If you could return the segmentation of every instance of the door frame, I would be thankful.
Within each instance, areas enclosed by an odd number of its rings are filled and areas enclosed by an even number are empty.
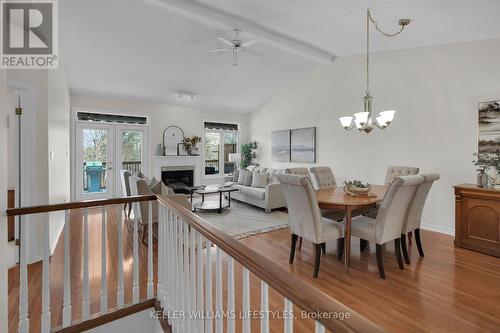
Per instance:
[[[137,113],[129,111],[122,111],[84,107],[72,106],[71,109],[71,134],[70,138],[71,154],[71,200],[76,201],[77,196],[76,175],[77,172],[76,167],[76,124],[81,123],[99,123],[101,122],[84,121],[78,120],[77,115],[78,112],[88,112],[124,116],[137,116],[146,118],[146,124],[140,125],[117,123],[110,122],[104,124],[121,125],[127,125],[145,128],[147,132],[147,137],[144,144],[144,147],[148,154],[144,154],[145,163],[147,164],[147,168],[143,168],[143,172],[145,172],[148,176],[150,172],[149,167],[149,161],[151,157],[149,153],[151,145],[150,126],[150,119],[151,117],[149,113]],[[120,179],[115,177],[115,185],[118,181],[121,187]],[[118,197],[121,197],[121,192],[115,192],[119,194]],[[117,191],[117,187],[116,184],[114,190]],[[118,178],[119,176],[119,169],[118,171]],[[116,161],[116,156],[114,156],[114,157]]]

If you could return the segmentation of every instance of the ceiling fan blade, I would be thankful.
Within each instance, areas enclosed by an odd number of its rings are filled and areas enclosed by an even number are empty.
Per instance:
[[[225,38],[221,37],[218,37],[217,39],[228,45],[232,47],[234,46],[233,43],[232,43]]]
[[[222,48],[224,49],[219,49],[209,50],[208,53],[215,53],[224,52],[231,51],[230,49]]]
[[[243,51],[247,54],[261,58],[264,57],[264,53],[258,51],[245,48],[243,48]]]
[[[255,39],[251,40],[250,40],[240,45],[243,47],[247,47],[257,44],[259,41]]]

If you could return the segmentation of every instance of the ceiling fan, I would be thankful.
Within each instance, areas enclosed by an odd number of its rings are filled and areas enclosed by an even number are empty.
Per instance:
[[[224,48],[215,49],[207,51],[210,53],[217,53],[232,52],[233,58],[233,67],[238,65],[239,54],[241,51],[255,56],[262,57],[263,55],[262,53],[254,50],[249,50],[248,48],[258,43],[258,39],[253,39],[243,42],[240,38],[242,31],[239,29],[233,29],[232,34],[235,39],[229,40],[223,37],[217,37],[217,39],[228,46]]]

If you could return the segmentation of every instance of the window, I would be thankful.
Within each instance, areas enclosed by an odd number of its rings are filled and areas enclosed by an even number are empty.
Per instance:
[[[238,125],[230,124],[209,122],[205,122],[205,138],[204,142],[205,164],[205,175],[219,175],[232,173],[236,166],[234,162],[229,162],[229,154],[236,153],[240,150],[238,149],[239,139]]]

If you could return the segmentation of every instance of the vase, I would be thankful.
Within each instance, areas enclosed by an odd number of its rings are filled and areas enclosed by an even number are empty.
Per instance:
[[[487,187],[488,185],[488,176],[484,170],[481,170],[477,175],[477,186],[482,187]]]

